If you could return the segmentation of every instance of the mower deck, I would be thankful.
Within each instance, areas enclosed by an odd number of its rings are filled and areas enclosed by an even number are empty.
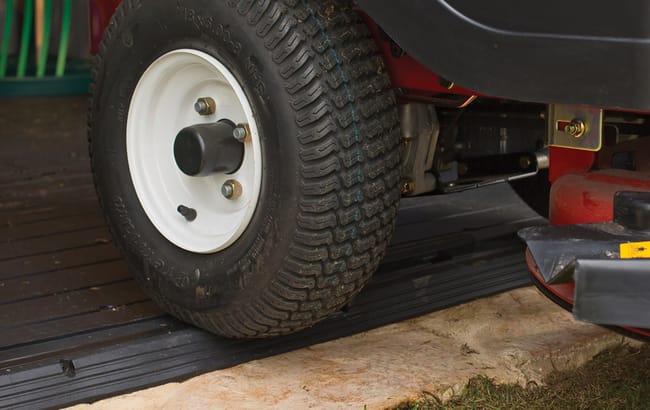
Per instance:
[[[650,260],[645,248],[650,229],[650,213],[647,208],[650,201],[650,179],[646,173],[612,169],[565,175],[556,180],[551,190],[550,209],[550,221],[552,226],[528,228],[521,231],[520,235],[528,244],[526,255],[528,266],[535,284],[554,301],[574,313],[575,319],[603,325],[620,326],[623,330],[642,338],[650,338],[650,319],[647,313],[650,308]]]

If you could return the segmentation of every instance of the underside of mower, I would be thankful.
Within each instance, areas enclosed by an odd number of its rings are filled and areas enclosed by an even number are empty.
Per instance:
[[[650,338],[650,137],[650,10],[643,0],[614,5],[586,0],[530,2],[497,0],[488,7],[476,0],[257,1],[157,0],[93,1],[91,19],[98,59],[91,115],[91,142],[97,187],[112,231],[128,263],[149,294],[172,314],[219,334],[236,337],[264,337],[296,331],[312,325],[348,303],[375,270],[389,241],[399,197],[451,193],[497,183],[509,183],[532,208],[549,218],[550,226],[527,228],[519,233],[529,246],[526,256],[533,280],[542,291],[583,321],[619,327]]]

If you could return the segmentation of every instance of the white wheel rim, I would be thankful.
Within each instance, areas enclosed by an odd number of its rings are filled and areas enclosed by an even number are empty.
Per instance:
[[[133,94],[128,113],[126,136],[129,171],[139,201],[151,222],[165,238],[180,248],[197,253],[212,253],[225,249],[240,237],[252,219],[260,194],[262,171],[261,149],[257,125],[250,105],[241,87],[231,72],[215,58],[203,52],[190,49],[180,49],[168,53],[155,60],[142,76]],[[243,163],[234,174],[214,174],[203,177],[186,176],[176,165],[173,150],[174,139],[180,130],[190,125],[213,122],[228,118],[236,124],[248,123],[252,137],[245,141]],[[211,97],[216,102],[216,113],[202,117],[194,109],[194,103],[200,97]],[[236,180],[242,185],[242,195],[235,199],[227,199],[221,193],[221,186],[228,180]],[[176,211],[179,204],[195,209],[197,213],[196,220],[189,221]]]

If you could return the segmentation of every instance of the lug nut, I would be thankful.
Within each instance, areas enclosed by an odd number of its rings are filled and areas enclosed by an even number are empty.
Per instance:
[[[183,205],[179,205],[177,208],[177,212],[178,212],[189,222],[193,221],[197,218],[197,213],[195,209],[187,207]]]
[[[241,185],[238,181],[234,180],[228,180],[222,185],[221,190],[222,195],[227,199],[232,200],[236,199],[240,197],[242,193],[242,189]]]
[[[194,107],[195,111],[199,114],[203,116],[211,115],[216,112],[216,104],[214,100],[210,97],[201,97],[195,102]]]
[[[234,193],[234,189],[232,185],[228,184],[223,184],[221,190],[222,195],[226,198],[229,199],[231,199]]]
[[[233,137],[240,142],[244,142],[249,138],[250,134],[250,130],[248,126],[248,124],[238,124],[233,130]]]

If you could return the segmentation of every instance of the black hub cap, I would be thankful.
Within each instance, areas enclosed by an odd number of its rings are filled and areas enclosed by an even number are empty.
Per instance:
[[[177,134],[174,144],[174,156],[177,165],[182,172],[190,176],[205,176],[215,173],[223,173],[230,174],[238,170],[243,160],[244,152],[244,145],[232,136],[235,125],[232,121],[224,119],[215,123],[194,125],[184,128]]]

